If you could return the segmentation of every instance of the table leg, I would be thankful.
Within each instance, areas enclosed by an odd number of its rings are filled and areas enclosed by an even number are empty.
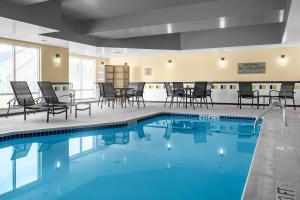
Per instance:
[[[187,98],[188,100],[187,95],[187,91],[186,89],[185,94],[186,106],[186,110],[187,108],[187,103],[188,105]]]

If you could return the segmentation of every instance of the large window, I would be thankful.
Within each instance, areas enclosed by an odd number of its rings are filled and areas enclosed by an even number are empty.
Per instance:
[[[15,45],[8,44],[4,44],[0,43],[0,108],[6,107],[9,100],[13,97],[12,90],[9,82],[14,80],[21,81],[27,81],[32,92],[37,94],[38,90],[37,86],[37,82],[39,79],[39,48],[35,48]]]
[[[97,61],[90,59],[84,59],[72,57],[70,57],[69,77],[69,81],[74,84],[73,85],[73,89],[75,90],[75,98],[80,99],[91,98],[95,98],[95,62]]]

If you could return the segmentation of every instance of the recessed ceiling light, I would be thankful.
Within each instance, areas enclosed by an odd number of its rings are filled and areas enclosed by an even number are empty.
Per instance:
[[[224,17],[220,17],[219,20],[219,28],[223,29],[226,28],[226,18]]]
[[[121,54],[123,52],[117,51],[112,53],[118,54]]]
[[[168,23],[170,24],[167,24],[167,33],[170,34],[172,33],[172,24]]]

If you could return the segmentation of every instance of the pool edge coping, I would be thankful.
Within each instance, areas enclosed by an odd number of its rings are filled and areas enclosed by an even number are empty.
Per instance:
[[[247,119],[252,119],[256,117],[252,115],[238,115],[218,114],[202,113],[172,112],[163,111],[147,114],[137,117],[119,121],[113,122],[97,123],[85,124],[73,125],[61,126],[50,128],[30,129],[22,131],[16,130],[5,132],[0,133],[0,143],[3,142],[18,139],[22,139],[34,137],[39,137],[55,135],[60,135],[67,134],[72,132],[61,133],[57,134],[53,134],[34,136],[18,137],[14,138],[16,136],[21,136],[21,135],[38,133],[47,132],[64,131],[73,130],[81,131],[85,129],[98,127],[97,131],[103,129],[116,128],[127,127],[142,121],[163,115],[177,116],[188,117],[213,116],[228,118],[232,117],[236,118]],[[8,137],[13,137],[13,138],[6,138]]]

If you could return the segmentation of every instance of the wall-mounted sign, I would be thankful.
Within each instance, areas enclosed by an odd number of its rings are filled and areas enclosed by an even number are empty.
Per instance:
[[[256,63],[238,63],[238,74],[253,74],[266,73],[266,63],[264,62],[258,62]]]
[[[152,74],[152,68],[145,68],[145,76],[151,76]]]

